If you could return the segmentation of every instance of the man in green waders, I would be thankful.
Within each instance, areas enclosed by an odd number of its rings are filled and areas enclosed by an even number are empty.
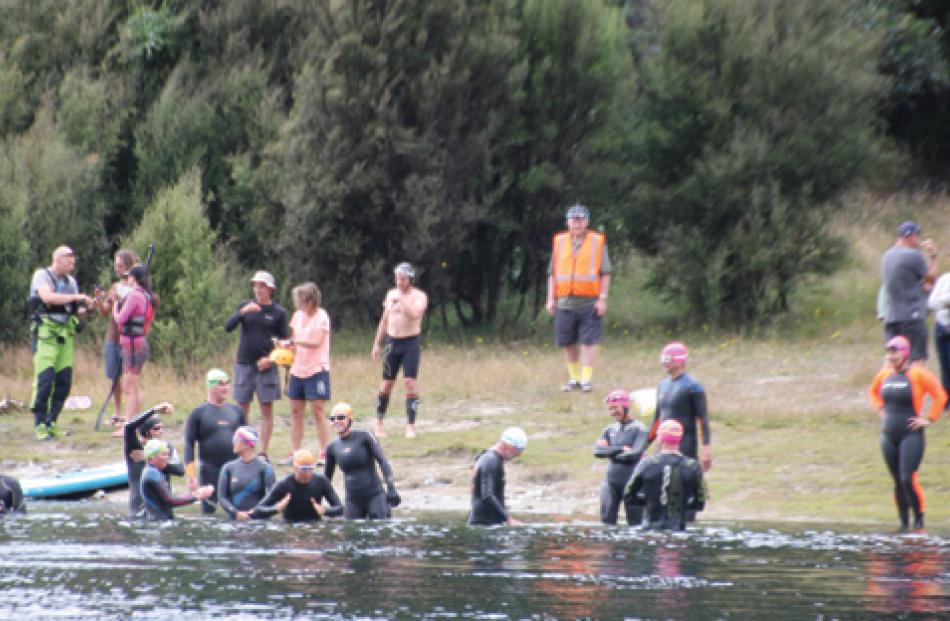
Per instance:
[[[55,439],[66,435],[57,425],[58,416],[68,396],[72,381],[74,339],[79,321],[78,317],[94,301],[88,296],[80,293],[76,281],[71,275],[76,265],[76,255],[70,247],[60,246],[53,253],[51,266],[36,271],[32,278],[28,303],[33,324],[32,343],[34,374],[31,408],[36,426],[36,439],[41,440]]]

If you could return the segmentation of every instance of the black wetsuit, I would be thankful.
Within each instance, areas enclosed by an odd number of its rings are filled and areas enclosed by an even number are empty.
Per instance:
[[[476,460],[471,502],[471,511],[468,518],[469,525],[491,525],[505,523],[511,518],[505,506],[505,474],[504,461],[501,455],[493,449],[488,449],[479,454]]]
[[[599,440],[607,440],[607,446],[595,445],[594,453],[595,457],[608,459],[609,461],[601,494],[601,521],[606,524],[617,524],[620,503],[623,501],[627,523],[631,525],[639,525],[642,520],[642,507],[623,500],[624,490],[648,445],[648,431],[641,422],[633,420],[628,420],[621,422],[615,422],[605,428]],[[630,446],[629,451],[624,451],[623,446]]]
[[[683,434],[679,449],[683,455],[696,459],[698,455],[697,425],[700,427],[703,445],[709,445],[711,440],[707,409],[706,395],[702,386],[688,374],[685,373],[676,378],[666,378],[659,385],[657,391],[657,406],[650,434],[651,441],[656,433],[660,423],[670,419],[677,420],[683,426]]]
[[[225,324],[225,332],[232,332],[239,324],[241,328],[236,360],[240,364],[256,364],[260,358],[269,354],[274,347],[272,338],[286,339],[290,337],[288,322],[288,312],[279,304],[275,303],[260,305],[261,311],[240,315],[240,309],[255,300],[247,299],[238,304],[236,310],[227,320]]]
[[[222,508],[233,518],[238,511],[248,511],[258,505],[275,483],[275,475],[272,466],[262,457],[258,456],[247,463],[239,458],[229,462],[222,467],[217,485],[218,500]]]
[[[396,495],[392,469],[380,445],[373,435],[365,431],[353,430],[345,437],[341,437],[329,444],[326,452],[325,475],[331,482],[337,464],[344,474],[345,506],[344,516],[348,519],[384,519],[390,517],[390,506],[389,499]],[[377,462],[385,480],[386,490],[385,492],[376,467]]]
[[[925,446],[924,428],[913,430],[908,426],[910,419],[917,416],[913,403],[912,382],[905,372],[894,372],[885,378],[881,385],[880,395],[884,403],[885,413],[882,419],[880,441],[884,458],[895,485],[894,497],[897,505],[902,526],[906,529],[909,525],[909,512],[911,509],[917,522],[923,512],[922,494],[917,483],[917,473],[923,458]]]
[[[237,428],[246,424],[245,414],[238,405],[228,403],[218,406],[206,402],[193,410],[186,421],[185,434],[185,463],[189,464],[195,461],[195,441],[198,445],[199,469],[199,484],[216,486],[222,466],[238,457],[233,451],[233,435]],[[206,501],[202,501],[202,512],[208,514],[215,512],[217,492]]]
[[[134,461],[131,456],[132,451],[144,449],[138,432],[140,427],[155,414],[154,410],[147,410],[134,418],[124,425],[124,456],[128,472],[129,484],[129,508],[130,516],[135,517],[140,516],[144,509],[144,505],[140,492],[140,485],[142,473],[146,465],[145,461]],[[170,475],[183,476],[185,471],[179,455],[172,445],[168,444],[170,454],[168,463],[164,471],[165,477],[170,483]]]
[[[657,529],[678,530],[685,529],[688,513],[701,511],[705,505],[706,493],[702,470],[698,462],[679,453],[660,453],[641,460],[625,490],[624,500],[645,507],[646,526]]]
[[[0,516],[13,512],[26,513],[26,505],[21,485],[17,479],[8,475],[0,475]]]
[[[252,511],[252,517],[270,517],[278,512],[274,506],[281,501],[287,494],[291,494],[291,499],[283,513],[284,520],[290,522],[320,521],[321,515],[312,507],[311,498],[319,504],[325,499],[329,505],[325,511],[325,515],[333,517],[343,514],[343,507],[340,503],[339,499],[326,477],[318,473],[314,473],[310,481],[306,484],[299,483],[293,474],[288,475],[273,486],[266,496]]]
[[[171,491],[170,485],[165,474],[153,465],[147,464],[142,474],[140,493],[144,504],[145,510],[144,514],[147,519],[154,520],[169,520],[174,519],[173,511],[175,507],[187,505],[196,501],[196,497],[191,494],[184,496],[174,496]]]

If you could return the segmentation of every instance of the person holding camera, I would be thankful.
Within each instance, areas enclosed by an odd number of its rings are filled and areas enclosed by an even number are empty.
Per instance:
[[[74,338],[79,326],[79,318],[94,301],[90,296],[80,293],[76,280],[71,275],[76,266],[76,253],[66,245],[54,249],[51,266],[36,270],[32,277],[28,305],[33,325],[31,346],[34,370],[33,392],[30,408],[34,415],[35,434],[38,441],[61,438],[67,434],[57,426],[58,417],[71,390],[73,370]]]

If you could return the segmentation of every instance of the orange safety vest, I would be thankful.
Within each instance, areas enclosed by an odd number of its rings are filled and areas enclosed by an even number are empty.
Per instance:
[[[605,238],[603,234],[587,230],[584,240],[576,254],[574,252],[570,232],[563,232],[555,235],[553,241],[553,274],[555,281],[555,299],[569,296],[588,297],[598,297],[601,290],[600,274]]]

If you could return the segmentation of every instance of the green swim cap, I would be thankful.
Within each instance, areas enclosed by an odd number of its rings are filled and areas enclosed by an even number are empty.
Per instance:
[[[206,376],[206,384],[208,388],[215,386],[223,382],[229,382],[229,377],[227,373],[220,369],[214,368],[209,370]]]
[[[168,451],[168,445],[164,441],[156,439],[151,439],[144,445],[144,454],[146,459],[151,459],[164,452]]]

